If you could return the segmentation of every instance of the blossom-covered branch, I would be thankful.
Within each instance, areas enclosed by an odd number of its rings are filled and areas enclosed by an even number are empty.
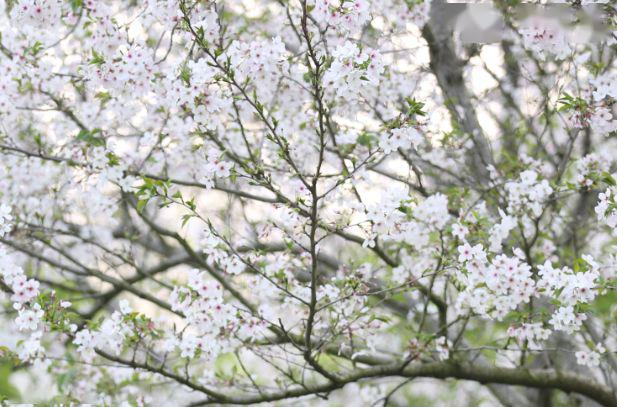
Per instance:
[[[610,3],[575,2],[560,9],[497,1],[489,8],[416,0],[231,0],[227,1],[153,0],[138,2],[75,0],[15,0],[0,2],[0,262],[0,302],[3,306],[0,351],[0,400],[27,403],[126,405],[276,404],[299,398],[308,405],[615,405],[616,357],[617,114],[616,9]],[[468,43],[469,29],[489,35],[494,25],[504,28],[497,43]]]

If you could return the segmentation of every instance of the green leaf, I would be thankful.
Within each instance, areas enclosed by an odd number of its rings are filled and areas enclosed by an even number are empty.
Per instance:
[[[10,382],[10,377],[12,373],[12,368],[10,362],[4,362],[0,364],[0,400],[6,399],[10,400],[15,401],[19,400],[20,396],[19,392]]]
[[[181,67],[180,74],[180,78],[187,86],[190,84],[191,72],[187,66],[185,65]]]
[[[105,60],[102,55],[97,52],[93,49],[92,50],[92,58],[89,63],[90,65],[94,65],[99,66],[99,67],[105,63]]]
[[[425,105],[423,102],[419,102],[414,99],[414,98],[409,97],[405,99],[408,105],[407,115],[410,116],[426,116],[427,113],[423,110],[423,109]]]
[[[36,56],[43,48],[43,46],[41,42],[37,41],[30,47],[26,50],[34,56]]]
[[[230,179],[232,183],[236,183],[238,175],[238,174],[235,169],[236,168],[232,168],[230,172]]]
[[[186,214],[182,216],[182,227],[183,227],[187,224],[190,219],[194,217],[194,215],[190,214]]]
[[[147,204],[149,200],[150,199],[139,199],[137,203],[136,208],[139,213],[142,213],[144,208]]]
[[[73,12],[77,12],[82,8],[83,4],[83,0],[70,0],[70,5],[73,11]]]
[[[91,146],[96,147],[105,146],[106,143],[104,138],[95,135],[101,133],[101,129],[94,129],[91,131],[85,130],[87,129],[82,129],[78,134],[76,139],[84,142]]]
[[[616,186],[617,184],[615,180],[610,173],[606,172],[603,172],[602,175],[602,180],[607,184],[611,186]]]
[[[358,144],[362,145],[363,146],[370,147],[373,141],[375,141],[375,137],[374,137],[367,133],[362,133],[358,138],[357,140]]]
[[[101,104],[104,105],[110,100],[113,98],[109,92],[97,92],[94,97],[99,100],[100,100]]]
[[[186,200],[186,205],[193,211],[197,210],[196,209],[196,205],[194,201],[194,197],[187,201]]]
[[[106,156],[108,159],[108,165],[113,166],[111,167],[119,165],[120,161],[119,157],[117,156],[112,152],[108,152],[106,155]]]

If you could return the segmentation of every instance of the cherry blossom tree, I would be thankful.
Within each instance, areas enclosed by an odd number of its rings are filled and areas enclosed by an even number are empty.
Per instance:
[[[435,0],[176,0],[7,0],[0,2],[0,285],[1,291],[0,396],[11,402],[80,403],[141,406],[230,404],[522,406],[617,405],[617,279],[617,63],[616,8],[611,3],[571,2],[564,14],[522,14],[517,0],[493,2],[493,13],[503,25],[498,43],[464,43],[455,23],[463,8]],[[601,21],[587,24],[580,11],[593,6]]]

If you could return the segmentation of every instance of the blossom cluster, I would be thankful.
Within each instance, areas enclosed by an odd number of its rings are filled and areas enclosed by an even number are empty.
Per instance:
[[[531,267],[521,260],[525,256],[519,248],[514,252],[518,255],[510,258],[504,255],[497,255],[492,261],[488,261],[486,253],[481,245],[471,246],[466,242],[458,247],[459,259],[465,266],[465,270],[458,274],[459,281],[467,288],[460,293],[457,299],[457,309],[461,312],[468,308],[477,314],[500,320],[520,305],[528,302],[533,297],[541,298],[546,297],[558,304],[549,321],[554,329],[572,333],[579,330],[586,319],[586,314],[577,311],[579,305],[591,303],[597,297],[599,277],[598,266],[591,256],[583,256],[590,270],[575,272],[568,267],[554,268],[548,259],[543,265],[538,266],[538,280],[533,279]],[[535,348],[540,348],[543,340],[547,339],[550,332],[541,323],[525,324],[518,327],[512,327],[508,332],[509,336],[535,344]]]
[[[457,299],[457,309],[462,313],[467,308],[478,314],[501,320],[511,311],[515,309],[521,304],[527,303],[536,292],[535,283],[532,277],[531,267],[518,256],[509,257],[503,254],[497,255],[491,261],[481,244],[473,246],[466,242],[458,247],[459,255],[458,261],[465,265],[465,269],[458,273],[458,278],[466,289],[460,293]]]
[[[4,248],[0,246],[0,282],[5,288],[1,291],[9,291],[13,309],[19,313],[14,321],[19,330],[28,332],[29,336],[17,349],[19,359],[26,360],[35,357],[44,351],[40,341],[43,332],[44,324],[42,320],[44,315],[41,305],[36,302],[39,292],[40,283],[36,280],[27,277],[23,269]],[[12,226],[11,208],[4,204],[0,204],[0,226],[2,231],[10,230]],[[5,234],[1,232],[0,237]]]
[[[407,127],[397,128],[390,130],[389,134],[385,134],[380,140],[379,143],[385,154],[389,154],[394,151],[396,151],[400,148],[408,148],[412,146],[417,149],[422,142],[423,139],[418,130],[411,126],[405,126]]]
[[[310,14],[315,17],[319,22],[335,28],[335,29],[350,32],[355,32],[364,26],[370,16],[370,9],[371,5],[369,1],[363,0],[347,0],[343,1],[331,0],[315,0],[312,2],[314,7]]]
[[[62,17],[65,11],[64,2],[60,0],[42,1],[44,0],[29,0],[23,1],[11,9],[11,17],[19,27],[29,35],[33,36],[41,41],[47,42],[51,38],[49,34],[53,34],[52,30],[56,29],[60,26]]]
[[[539,217],[542,211],[543,205],[553,192],[553,190],[546,179],[538,180],[538,173],[532,170],[525,170],[520,175],[520,179],[516,181],[510,181],[506,183],[505,188],[508,194],[508,212],[514,212],[529,211],[529,213],[535,217]]]
[[[379,235],[386,241],[403,241],[419,250],[426,246],[429,242],[430,232],[442,230],[446,225],[451,217],[448,211],[448,198],[442,194],[435,194],[410,207],[411,217],[406,212],[401,210],[407,200],[405,192],[395,190],[383,195],[381,201],[366,207],[366,215],[372,226],[371,236]],[[374,241],[370,238],[365,241],[365,245],[373,245]]]
[[[544,343],[544,341],[548,339],[551,333],[549,329],[544,328],[542,323],[524,323],[519,326],[513,326],[509,327],[507,333],[509,337],[515,338],[520,346],[527,344],[528,348],[534,350],[542,350]]]
[[[603,192],[599,194],[599,199],[595,209],[598,221],[599,221],[606,225],[615,233],[617,233],[617,207],[615,204],[615,197],[617,192],[617,188],[613,187],[610,187]]]
[[[276,37],[268,41],[260,41],[244,42],[234,41],[224,55],[230,60],[230,67],[234,72],[234,77],[241,83],[248,80],[256,84],[269,84],[269,86],[258,86],[254,88],[259,100],[265,103],[270,100],[274,95],[278,78],[282,72],[287,72],[287,53],[285,46],[280,37]]]
[[[523,26],[519,31],[522,36],[524,46],[537,54],[540,58],[544,59],[549,55],[553,56],[557,59],[564,59],[571,50],[571,44],[568,40],[568,33],[562,22],[557,18],[545,16],[533,16],[523,22]]]
[[[112,351],[114,354],[119,355],[123,347],[125,341],[128,335],[132,334],[132,327],[127,323],[125,315],[131,312],[127,302],[121,305],[121,311],[114,311],[111,315],[102,322],[101,326],[94,330],[86,328],[75,332],[73,342],[77,347],[78,351],[85,360],[92,360],[95,355],[95,348],[98,347]],[[73,326],[71,329],[76,330],[77,326]]]
[[[606,348],[600,343],[595,345],[595,349],[590,351],[586,351],[584,350],[575,352],[576,362],[582,365],[590,367],[595,367],[600,365],[601,355],[606,352]]]
[[[169,337],[165,345],[167,349],[179,348],[181,352],[181,357],[194,358],[198,350],[200,357],[212,360],[222,353],[229,352],[236,343],[235,334],[241,339],[250,338],[254,339],[263,335],[266,322],[252,317],[248,314],[244,313],[232,304],[225,302],[223,298],[223,289],[220,283],[208,279],[203,271],[194,269],[189,272],[187,285],[175,288],[171,295],[170,301],[173,310],[183,314],[187,328],[181,338]]]
[[[337,97],[349,100],[356,100],[365,87],[375,86],[379,84],[381,75],[384,71],[384,62],[379,52],[375,50],[360,49],[357,44],[347,41],[345,43],[336,47],[332,52],[332,56],[333,60],[323,77],[323,81],[329,88],[334,89]]]

